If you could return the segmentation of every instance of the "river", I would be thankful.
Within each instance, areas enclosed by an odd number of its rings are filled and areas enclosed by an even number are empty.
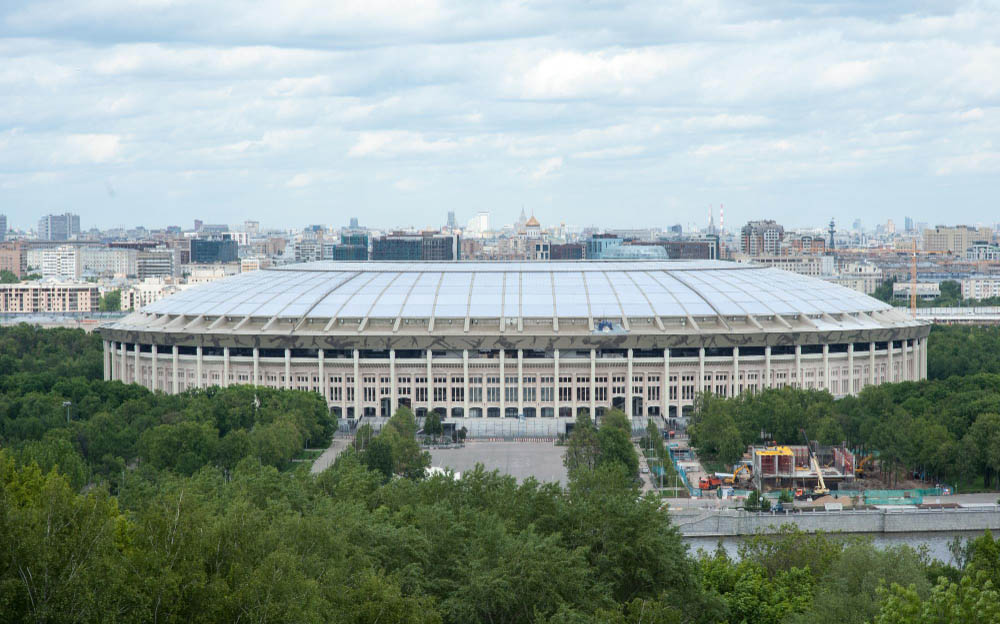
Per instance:
[[[932,559],[936,559],[948,564],[955,564],[948,544],[957,537],[967,540],[982,535],[983,531],[962,531],[958,532],[867,534],[854,533],[843,535],[847,538],[858,537],[870,538],[876,547],[884,548],[904,544],[916,549],[925,548]],[[720,541],[728,555],[735,559],[738,555],[737,550],[739,543],[746,537],[685,537],[681,540],[690,547],[692,553],[696,553],[700,549],[712,552]]]

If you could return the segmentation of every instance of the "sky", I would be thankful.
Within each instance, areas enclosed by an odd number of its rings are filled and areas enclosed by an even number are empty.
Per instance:
[[[629,2],[569,0],[462,2],[443,0],[212,0],[6,0],[0,4],[0,208],[13,227],[32,228],[42,214],[71,211],[81,215],[82,228],[190,226],[193,219],[234,224],[250,218],[278,228],[345,224],[352,215],[371,227],[443,225],[449,210],[463,223],[484,209],[500,223],[514,221],[522,207],[543,223],[607,227],[701,227],[724,205],[727,230],[750,219],[773,218],[789,227],[878,222],[993,223],[1000,220],[1000,2],[811,1],[733,2],[712,0]]]

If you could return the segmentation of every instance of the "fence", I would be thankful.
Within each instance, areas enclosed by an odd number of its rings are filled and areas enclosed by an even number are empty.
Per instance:
[[[686,472],[682,466],[680,466],[673,452],[669,446],[667,446],[668,455],[674,468],[683,484],[688,490],[690,495],[695,495],[699,492],[693,487],[687,477]]]

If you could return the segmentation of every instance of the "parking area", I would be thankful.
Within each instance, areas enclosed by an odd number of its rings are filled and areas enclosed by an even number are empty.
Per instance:
[[[559,482],[565,485],[567,481],[567,474],[561,458],[566,447],[555,446],[552,442],[535,442],[469,441],[464,448],[450,449],[436,449],[431,451],[433,466],[447,468],[463,473],[474,468],[477,463],[483,464],[487,471],[497,470],[501,473],[515,477],[519,483],[531,476],[542,482]]]

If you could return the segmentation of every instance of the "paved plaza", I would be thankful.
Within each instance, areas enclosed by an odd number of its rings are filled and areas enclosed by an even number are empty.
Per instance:
[[[567,481],[567,472],[561,460],[565,447],[556,446],[550,442],[510,442],[470,441],[462,448],[432,450],[432,466],[447,468],[464,473],[474,468],[477,463],[481,463],[487,471],[497,470],[501,473],[515,477],[519,483],[531,476],[542,482],[557,481],[565,485]]]

